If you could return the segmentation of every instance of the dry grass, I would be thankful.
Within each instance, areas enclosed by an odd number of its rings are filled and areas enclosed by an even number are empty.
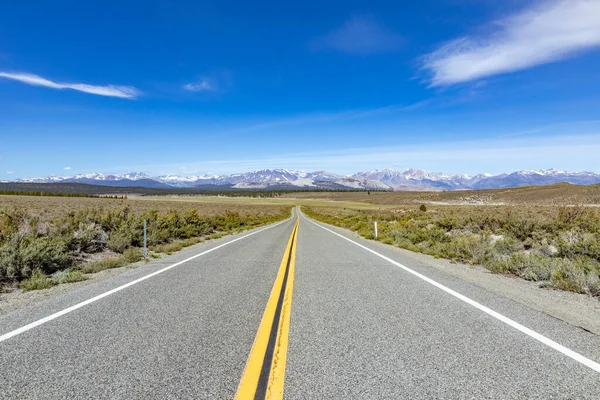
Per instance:
[[[181,201],[175,198],[153,197],[150,202],[144,198],[119,199],[77,198],[28,196],[16,196],[0,195],[0,212],[18,209],[23,210],[40,218],[40,221],[51,221],[62,217],[71,212],[76,212],[92,208],[96,209],[101,208],[105,211],[119,209],[128,204],[135,213],[143,213],[155,210],[160,212],[172,210],[179,212],[190,210],[196,210],[199,214],[207,216],[221,215],[227,211],[250,215],[263,214],[276,215],[283,209],[289,209],[286,204],[245,202],[243,198],[239,200],[232,198],[220,199],[220,201],[204,201],[200,198],[196,201]]]
[[[381,208],[381,205],[371,204],[341,197],[334,199],[320,198],[321,192],[314,192],[304,193],[300,192],[288,196],[284,196],[269,198],[247,197],[203,196],[194,196],[184,195],[167,197],[168,200],[174,202],[202,204],[205,207],[230,205],[238,207],[261,206],[283,206],[292,207],[298,205],[317,206],[352,207],[357,208],[374,209]],[[150,202],[156,202],[165,201],[165,196],[141,196],[132,198],[136,200]]]
[[[553,185],[502,189],[434,192],[419,192],[415,191],[401,192],[339,192],[313,192],[284,194],[281,198],[293,198],[301,200],[324,201],[329,200],[351,202],[360,202],[375,205],[394,205],[426,203],[444,203],[460,205],[468,204],[479,205],[497,204],[514,205],[576,205],[580,204],[593,205],[600,205],[600,185],[582,186],[562,183]],[[304,205],[318,205],[306,203]]]

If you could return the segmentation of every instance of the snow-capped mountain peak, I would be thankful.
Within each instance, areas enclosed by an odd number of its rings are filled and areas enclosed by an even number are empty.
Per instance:
[[[144,173],[138,172],[133,172],[125,174],[116,176],[122,179],[127,179],[135,181],[143,179],[150,179],[152,178],[148,175]]]
[[[183,176],[174,174],[168,175],[152,176],[139,172],[134,172],[118,175],[98,173],[86,173],[73,176],[51,176],[44,178],[28,178],[12,180],[14,182],[37,183],[79,183],[109,186],[137,186],[163,188],[176,187],[184,188],[202,187],[206,185],[239,188],[308,188],[394,190],[442,190],[498,188],[529,185],[539,185],[566,182],[583,185],[600,183],[600,175],[592,172],[570,172],[556,169],[524,170],[496,175],[484,173],[471,176],[464,174],[434,172],[409,168],[404,170],[385,169],[360,172],[347,176],[325,171],[308,172],[285,169],[263,169],[249,172],[226,175],[191,175]]]

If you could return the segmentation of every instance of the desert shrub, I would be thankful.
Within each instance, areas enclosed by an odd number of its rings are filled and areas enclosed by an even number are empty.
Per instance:
[[[569,231],[562,235],[558,243],[558,255],[561,256],[571,258],[576,258],[582,256],[588,257],[600,262],[600,236],[592,233],[584,233],[576,231]]]
[[[453,238],[448,247],[451,251],[452,258],[472,263],[479,264],[483,263],[487,258],[490,250],[490,246],[487,240],[483,237],[476,235],[461,235]]]
[[[0,281],[12,280],[21,277],[20,273],[21,271],[20,266],[20,262],[18,249],[14,246],[8,245],[0,247]]]
[[[561,226],[566,227],[573,225],[576,221],[583,217],[585,217],[586,211],[584,207],[580,206],[572,207],[562,206],[558,208],[557,213],[556,220]]]
[[[574,268],[570,268],[566,265],[564,266],[558,266],[554,271],[551,277],[551,281],[554,287],[563,290],[575,292],[584,294],[585,290],[581,283],[585,281],[585,274],[583,274],[581,270]]]
[[[438,219],[437,219],[436,223],[438,226],[446,231],[451,231],[454,229],[458,228],[460,225],[460,221],[453,215],[443,215],[443,216]]]
[[[101,251],[104,248],[109,235],[102,229],[102,227],[94,222],[89,222],[87,223],[80,223],[78,229],[74,231],[72,244],[77,251],[89,253],[93,253]]]
[[[19,287],[26,291],[46,289],[51,287],[55,285],[56,283],[41,271],[36,269],[31,273],[30,277],[20,282]]]
[[[510,255],[509,257],[497,257],[484,265],[494,272],[505,273],[511,273],[522,277],[528,280],[539,281],[549,280],[554,270],[564,260],[556,259],[552,259],[538,254],[534,254],[523,252],[519,252]]]
[[[61,284],[66,283],[77,282],[85,280],[86,278],[82,272],[77,270],[62,270],[64,271],[59,271],[52,275],[52,281],[56,284]]]
[[[111,233],[105,245],[111,250],[118,253],[122,253],[131,245],[133,240],[130,233],[122,231],[117,231]]]
[[[523,243],[514,238],[510,237],[507,237],[499,239],[494,242],[493,247],[494,251],[498,254],[505,255],[510,255],[514,253],[517,253],[524,250],[524,246]]]
[[[532,249],[534,251],[538,254],[548,257],[552,257],[556,255],[558,253],[558,249],[557,247],[550,244],[549,243],[547,239],[542,239],[540,242],[535,244]]]
[[[506,222],[503,227],[504,231],[515,238],[521,241],[525,241],[531,237],[536,228],[535,222],[527,219],[519,219],[515,218]]]
[[[123,253],[123,257],[127,263],[134,263],[141,260],[143,257],[143,253],[141,249],[135,248],[128,248],[130,249],[126,249]]]
[[[69,251],[67,243],[64,239],[59,237],[55,238],[43,237],[35,239],[21,241],[18,246],[19,254],[18,253],[20,274],[21,278],[30,276],[33,270],[38,269],[44,273],[52,273],[58,270],[67,268],[73,264],[73,258]]]
[[[427,206],[426,208],[425,204],[421,204],[421,206],[419,208],[421,212],[426,212],[427,210]]]

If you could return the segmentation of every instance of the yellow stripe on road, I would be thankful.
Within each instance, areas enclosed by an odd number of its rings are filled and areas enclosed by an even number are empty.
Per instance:
[[[300,220],[297,219],[291,235],[266,307],[242,377],[236,395],[236,400],[265,399],[281,399],[283,395],[285,369],[288,341],[294,275],[298,225]]]
[[[291,257],[289,267],[289,275],[285,289],[283,305],[281,312],[280,324],[271,368],[266,399],[283,399],[283,394],[284,382],[289,332],[291,308],[293,288],[297,240],[297,221],[296,228],[296,240],[293,241],[291,252]]]

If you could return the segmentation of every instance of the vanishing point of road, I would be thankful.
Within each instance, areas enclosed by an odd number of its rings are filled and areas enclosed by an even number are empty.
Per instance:
[[[64,290],[0,316],[0,398],[5,399],[266,399],[536,399],[600,399],[600,337],[404,256],[394,248],[362,239],[344,230],[314,222],[295,209],[292,218],[270,226],[194,246],[172,256]]]

